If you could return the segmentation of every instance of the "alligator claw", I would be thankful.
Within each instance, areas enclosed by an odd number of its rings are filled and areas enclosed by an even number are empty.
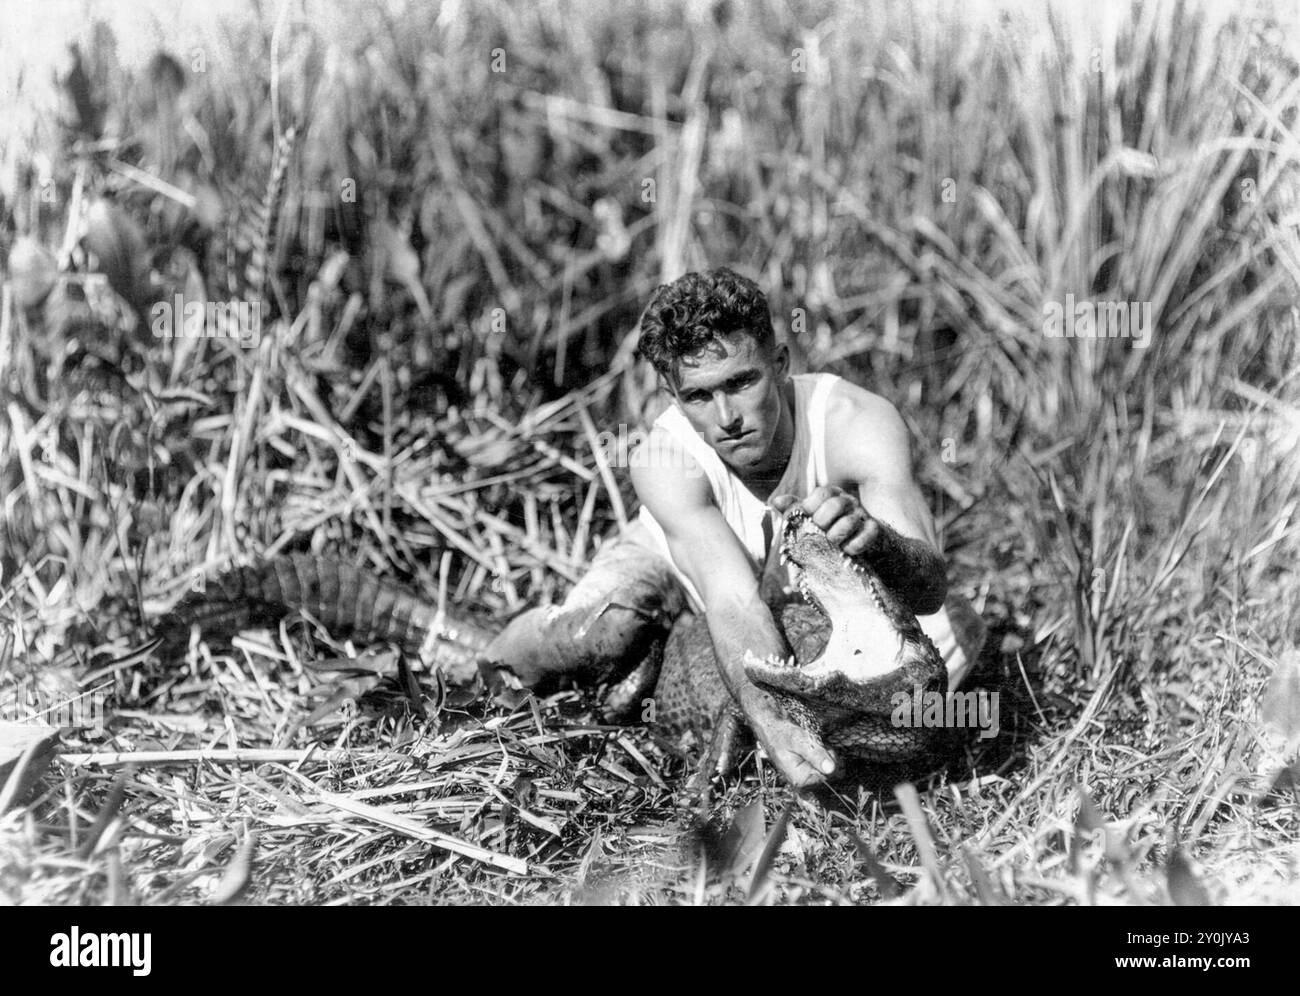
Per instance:
[[[738,712],[732,706],[724,706],[720,713],[715,719],[704,758],[688,785],[688,792],[701,793],[715,775],[727,775],[734,771],[747,748],[748,728]]]
[[[744,725],[739,716],[732,710],[727,710],[717,726],[713,735],[710,753],[713,757],[712,770],[724,776],[734,770],[738,763],[741,750]]]

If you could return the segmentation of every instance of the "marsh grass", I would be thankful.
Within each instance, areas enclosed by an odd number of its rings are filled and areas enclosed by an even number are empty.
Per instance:
[[[1269,675],[1297,667],[1297,295],[1300,284],[1296,36],[1278,12],[1228,14],[1200,3],[1102,5],[1086,18],[1065,5],[654,4],[615,15],[574,4],[286,6],[227,19],[87,22],[79,37],[88,103],[27,71],[1,143],[4,246],[31,235],[59,260],[58,302],[25,314],[9,281],[0,320],[5,396],[0,453],[4,508],[2,681],[40,680],[54,694],[111,680],[116,712],[104,737],[70,735],[35,799],[2,817],[5,895],[22,902],[722,902],[1066,903],[1295,902],[1299,880],[1296,805],[1260,711]],[[357,559],[492,617],[559,595],[630,506],[628,483],[597,459],[596,432],[641,413],[652,384],[628,341],[649,290],[689,268],[724,262],[760,279],[802,368],[842,372],[896,402],[914,428],[918,471],[936,510],[954,577],[991,624],[991,640],[970,682],[1002,694],[1002,736],[968,744],[943,772],[895,790],[890,778],[793,802],[762,766],[696,800],[681,791],[684,760],[646,730],[586,726],[585,697],[474,699],[420,676],[422,694],[362,680],[331,713],[310,662],[346,653],[296,624],[170,663],[140,653],[151,620],[194,579],[269,553],[302,548]],[[266,251],[268,326],[256,350],[219,340],[158,342],[129,313],[143,245],[151,291],[227,298],[243,278],[216,244]],[[1074,299],[1147,303],[1155,319],[1151,342],[1046,338],[1043,307]],[[116,223],[98,284],[73,250],[91,204],[108,194],[132,221]],[[258,247],[276,139],[299,126],[275,238]],[[82,754],[150,750],[155,759],[125,771]],[[154,48],[174,56],[186,85],[171,89]],[[183,750],[227,750],[199,763]]]

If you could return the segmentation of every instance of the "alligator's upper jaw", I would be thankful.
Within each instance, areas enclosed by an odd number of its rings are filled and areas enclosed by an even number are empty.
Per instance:
[[[771,659],[745,661],[750,679],[776,692],[797,696],[817,706],[857,711],[889,711],[891,694],[917,680],[928,686],[932,662],[926,659],[925,648],[907,640],[885,611],[877,579],[835,547],[804,513],[797,511],[788,516],[783,536],[782,559],[793,566],[796,583],[806,599],[831,620],[832,634],[821,656],[803,666]]]

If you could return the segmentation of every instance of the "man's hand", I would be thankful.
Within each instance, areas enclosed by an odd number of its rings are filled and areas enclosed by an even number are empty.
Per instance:
[[[795,496],[787,494],[771,497],[770,504],[783,515],[798,503],[809,514],[813,522],[827,534],[828,539],[847,554],[862,557],[870,561],[884,551],[885,541],[881,524],[865,510],[857,497],[838,487],[822,486],[815,489],[801,503]]]
[[[768,693],[750,683],[740,690],[740,705],[756,737],[783,778],[796,790],[808,788],[820,783],[836,770],[835,758],[819,739],[788,718],[774,698]]]
[[[936,612],[943,606],[947,588],[946,567],[934,545],[926,539],[905,535],[868,513],[859,498],[838,487],[820,486],[801,502],[789,493],[770,498],[770,505],[783,515],[799,503],[814,523],[825,531],[829,540],[849,555],[862,558],[869,563],[887,586],[898,595],[911,610],[920,616]]]

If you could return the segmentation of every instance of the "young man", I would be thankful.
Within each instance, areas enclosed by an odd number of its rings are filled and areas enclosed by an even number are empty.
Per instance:
[[[882,579],[915,613],[944,656],[953,686],[960,681],[982,642],[982,626],[963,600],[947,599],[946,573],[931,517],[912,475],[908,433],[891,403],[834,375],[791,375],[789,349],[776,341],[766,301],[757,285],[725,268],[685,276],[658,288],[641,321],[640,350],[652,363],[675,401],[655,420],[645,444],[649,459],[631,459],[631,479],[642,505],[638,518],[615,543],[606,543],[563,606],[529,610],[513,621],[487,651],[487,658],[532,685],[557,674],[600,674],[615,660],[639,655],[659,627],[669,625],[688,600],[705,618],[726,682],[752,730],[782,774],[797,789],[813,785],[834,771],[834,760],[823,746],[784,716],[771,697],[748,680],[742,665],[746,652],[785,658],[791,652],[760,592],[779,531],[777,517],[799,503],[845,552],[868,558]]]

